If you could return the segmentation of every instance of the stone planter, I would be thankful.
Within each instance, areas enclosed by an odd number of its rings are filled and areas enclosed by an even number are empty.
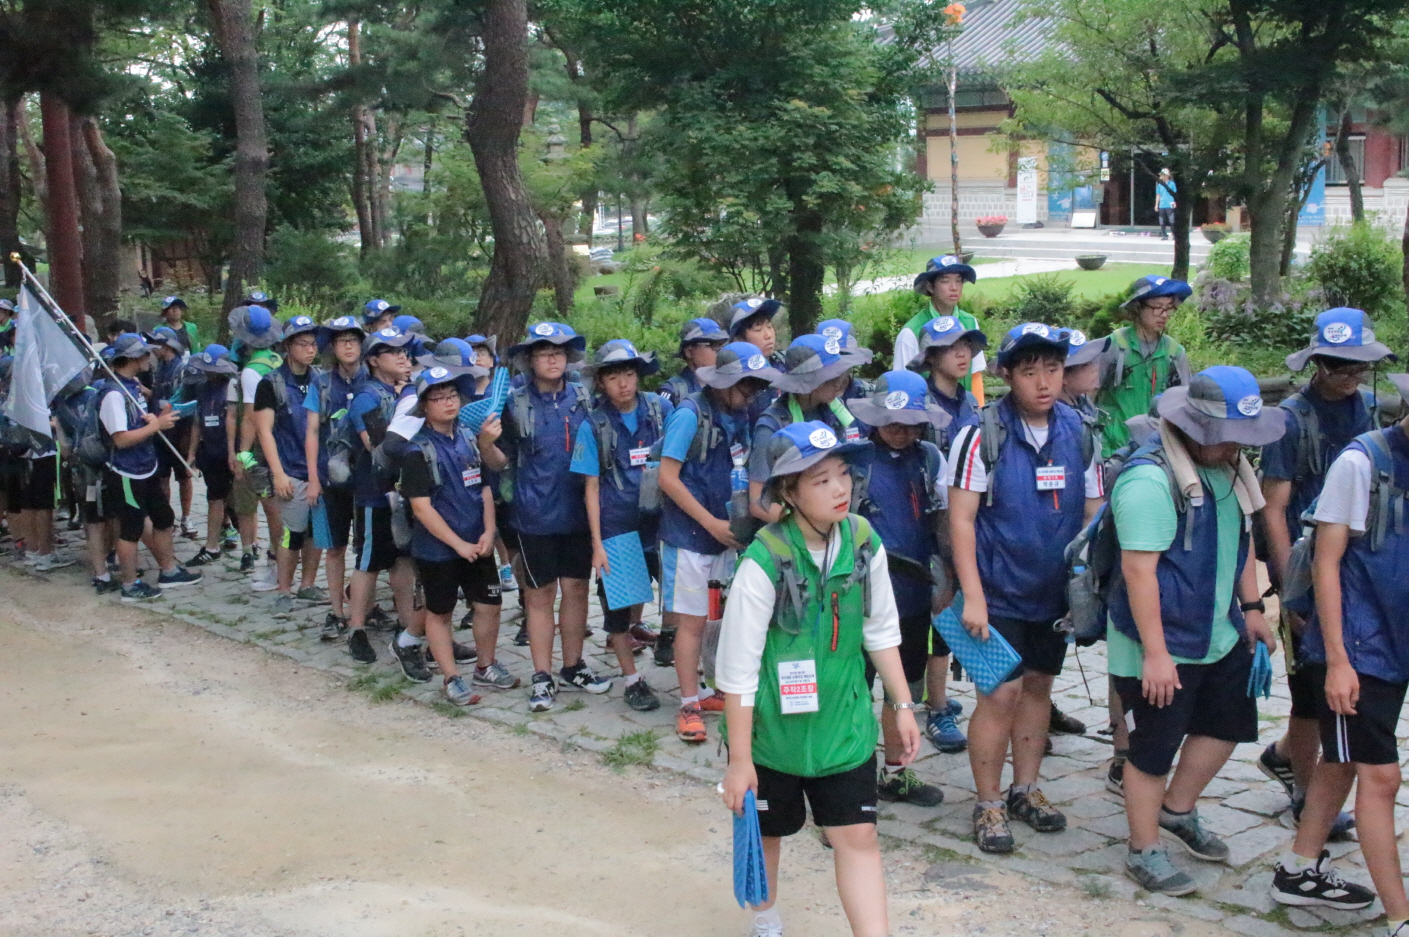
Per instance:
[[[984,237],[991,238],[997,237],[1004,229],[1005,225],[979,225],[978,230]]]
[[[1084,270],[1093,271],[1098,269],[1103,266],[1107,259],[1107,255],[1097,254],[1089,254],[1087,255],[1078,255],[1075,259],[1079,267]]]
[[[1216,243],[1228,236],[1228,232],[1223,230],[1204,228],[1200,228],[1201,233],[1208,242],[1212,243]]]

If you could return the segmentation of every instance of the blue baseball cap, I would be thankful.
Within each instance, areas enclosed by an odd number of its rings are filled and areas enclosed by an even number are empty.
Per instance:
[[[904,366],[916,370],[924,370],[928,352],[931,348],[951,346],[961,340],[967,340],[978,349],[988,349],[988,340],[985,333],[977,329],[967,329],[956,316],[942,316],[932,319],[923,326],[918,337],[918,353]]]
[[[870,396],[846,401],[847,408],[861,421],[872,426],[895,424],[915,425],[928,424],[944,429],[952,420],[950,414],[937,404],[930,402],[926,380],[914,371],[894,370],[882,374],[875,384]]]
[[[1173,386],[1161,394],[1157,407],[1159,417],[1172,423],[1197,443],[1204,445],[1235,443],[1245,446],[1263,446],[1279,440],[1286,431],[1285,412],[1280,407],[1265,407],[1256,378],[1248,370],[1236,366],[1220,365],[1208,368],[1193,376],[1188,386]]]
[[[768,364],[768,360],[757,346],[751,343],[739,341],[726,344],[718,353],[715,366],[702,367],[696,370],[696,377],[704,385],[718,389],[727,389],[745,378],[754,378],[772,383],[780,376],[780,372]]]
[[[162,298],[160,310],[164,311],[174,306],[180,306],[183,308],[188,308],[186,303],[179,295],[173,295]]]
[[[1057,333],[1066,338],[1068,345],[1068,352],[1065,367],[1070,368],[1090,363],[1100,356],[1110,344],[1109,336],[1099,339],[1088,339],[1082,330],[1074,328],[1060,328]]]
[[[370,323],[388,314],[393,315],[401,310],[401,305],[393,305],[382,299],[373,299],[365,303],[363,309],[363,318],[365,323]]]
[[[1293,371],[1301,371],[1314,355],[1359,362],[1376,362],[1386,359],[1397,361],[1397,356],[1385,345],[1377,341],[1370,319],[1362,310],[1349,307],[1337,307],[1318,314],[1315,321],[1315,329],[1308,347],[1287,356],[1286,364]]]
[[[798,394],[809,393],[833,378],[843,375],[857,363],[853,358],[843,356],[841,343],[838,338],[826,338],[818,334],[809,334],[798,337],[791,342],[785,354],[784,369],[773,381],[773,385],[781,391]]]
[[[872,349],[862,347],[850,323],[843,319],[827,319],[818,324],[816,332],[826,338],[837,339],[841,344],[842,356],[853,358],[856,365],[869,364],[873,359]]]
[[[956,255],[942,255],[931,258],[927,263],[925,271],[917,275],[912,285],[914,292],[924,295],[930,295],[930,284],[942,274],[959,274],[967,283],[976,283],[976,270]]]
[[[1015,354],[1024,349],[1034,347],[1049,347],[1059,351],[1064,359],[1069,351],[1069,345],[1065,331],[1040,323],[1030,322],[1017,325],[1007,333],[1000,344],[997,360],[998,367],[1007,367]]]
[[[679,346],[676,356],[683,358],[683,351],[686,346],[692,344],[712,344],[721,346],[728,341],[729,336],[713,318],[702,317],[688,320],[681,326]]]
[[[256,305],[264,307],[272,311],[277,311],[278,303],[264,292],[259,290],[254,290],[241,300],[241,304],[253,306]]]
[[[776,480],[788,475],[798,474],[830,456],[839,456],[850,463],[860,452],[871,448],[870,440],[842,442],[827,424],[820,421],[804,421],[790,424],[778,430],[769,441],[767,454],[771,468],[763,499],[765,503],[775,500]]]
[[[628,339],[614,339],[605,343],[595,351],[592,362],[584,367],[585,372],[592,373],[611,366],[630,363],[634,365],[639,377],[656,373],[659,369],[659,364],[652,353],[640,353]]]
[[[751,297],[735,303],[730,310],[730,322],[728,330],[729,337],[737,337],[745,328],[747,323],[756,316],[763,316],[770,320],[778,313],[782,306],[781,302],[775,299],[768,299],[761,297]]]
[[[1181,302],[1191,295],[1192,289],[1187,282],[1156,275],[1148,275],[1135,280],[1130,287],[1130,296],[1121,304],[1121,308],[1129,310],[1135,305],[1149,299],[1171,296]]]

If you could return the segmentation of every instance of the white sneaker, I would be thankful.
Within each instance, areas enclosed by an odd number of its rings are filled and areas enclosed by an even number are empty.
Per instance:
[[[19,561],[19,565],[31,567],[34,566],[39,562],[40,554],[26,550],[23,554],[23,558]]]
[[[62,559],[55,553],[51,553],[39,556],[34,565],[35,571],[50,571],[68,567],[74,565],[75,560],[71,559]]]
[[[276,565],[270,564],[265,566],[263,571],[252,580],[250,588],[256,592],[266,592],[275,590],[278,585],[278,573]]]
[[[771,921],[759,912],[754,918],[753,923],[752,937],[782,937],[783,931],[781,921]]]

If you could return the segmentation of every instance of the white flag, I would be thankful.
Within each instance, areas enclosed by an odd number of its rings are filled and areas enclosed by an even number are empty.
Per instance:
[[[57,393],[89,364],[88,358],[26,288],[21,288],[17,310],[15,345],[9,394],[4,406],[5,416],[45,437],[52,437],[49,403]]]

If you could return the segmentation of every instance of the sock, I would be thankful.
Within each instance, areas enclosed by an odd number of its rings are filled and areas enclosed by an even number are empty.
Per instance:
[[[98,581],[105,582],[111,582],[111,574],[105,571],[101,576],[95,577]]]
[[[406,648],[419,647],[423,640],[409,633],[409,631],[403,630],[398,635],[396,640],[399,647]]]
[[[707,687],[701,687],[699,691],[698,699],[702,700],[707,699],[714,695],[714,689]]]
[[[1129,752],[1129,748],[1124,749],[1114,749],[1114,760],[1118,762],[1123,763],[1128,760]]]
[[[981,809],[999,809],[1005,806],[1004,802],[1000,799],[999,800],[989,801],[978,801],[977,804]]]
[[[642,674],[639,672],[638,672],[625,676],[624,680],[626,686],[631,686],[638,682],[642,679]]]
[[[1289,873],[1298,873],[1303,872],[1316,866],[1318,859],[1308,859],[1289,851],[1283,853],[1279,860],[1280,867]]]
[[[695,696],[685,697],[682,696],[681,703],[682,708],[687,706],[696,705],[699,703],[700,697],[696,694]]]
[[[756,912],[755,920],[768,925],[774,929],[780,929],[782,924],[780,915],[776,907],[765,910]]]
[[[1009,791],[1010,795],[1025,795],[1031,792],[1036,786],[1035,782],[1034,784],[1020,785],[1015,784],[1010,786]]]
[[[1386,937],[1395,937],[1408,921],[1404,920],[1395,921],[1393,920],[1387,921]]]
[[[888,776],[898,775],[904,771],[905,766],[900,764],[893,764],[887,760],[884,765],[884,773]]]

